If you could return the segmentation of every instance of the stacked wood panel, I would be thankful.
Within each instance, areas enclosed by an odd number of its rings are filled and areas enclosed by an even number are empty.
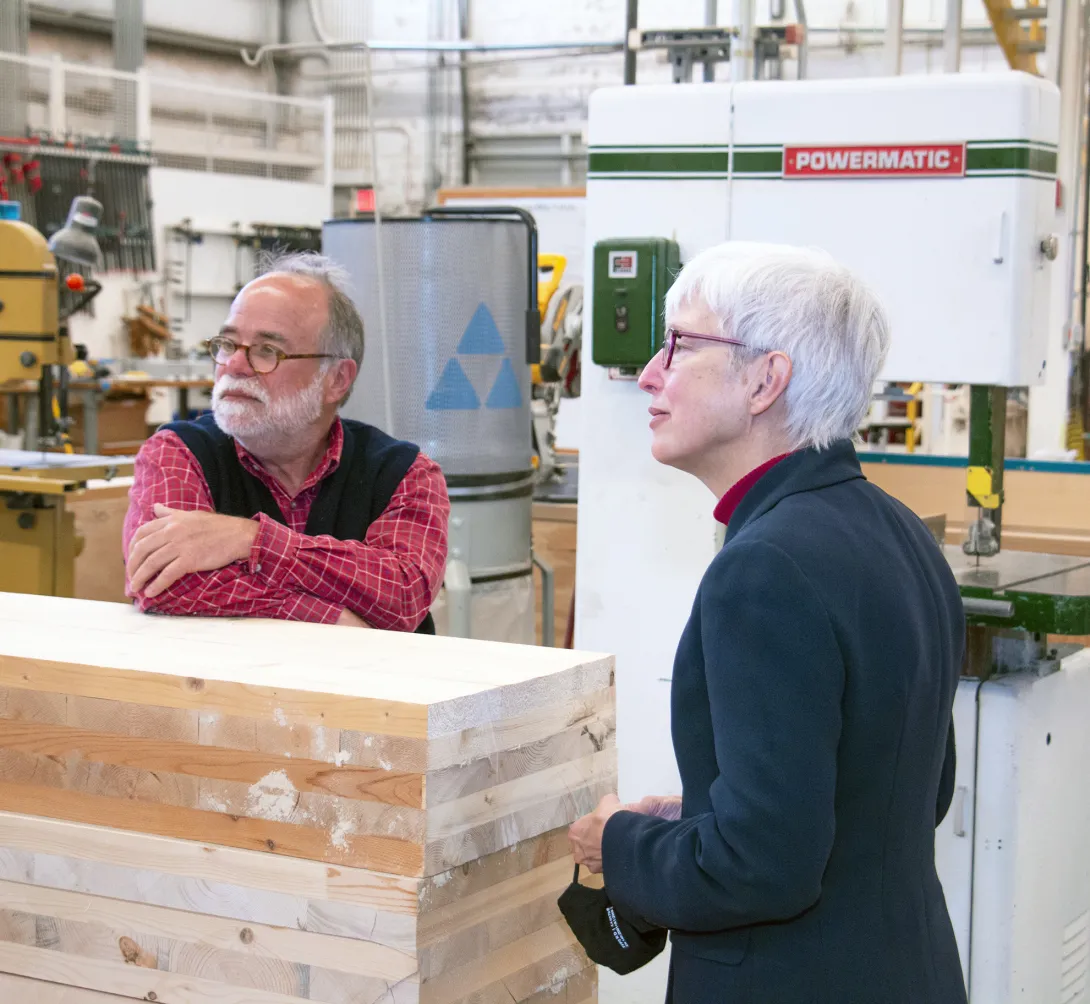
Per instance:
[[[555,900],[573,872],[566,826],[615,787],[614,714],[611,659],[581,653],[267,621],[216,621],[145,616],[118,605],[0,593],[0,1000],[37,1003],[142,1000],[231,1004],[317,1000],[330,1004],[581,1003],[596,999],[595,972],[561,919]]]

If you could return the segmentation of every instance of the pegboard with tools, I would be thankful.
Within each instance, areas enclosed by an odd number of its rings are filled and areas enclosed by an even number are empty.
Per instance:
[[[262,254],[321,250],[321,228],[268,223],[235,224],[228,228],[211,228],[196,226],[188,219],[166,228],[165,273],[176,304],[174,324],[183,324],[192,320],[192,298],[231,298],[260,273]],[[222,280],[229,274],[233,274],[233,284],[228,289]]]
[[[103,204],[103,217],[97,234],[105,271],[152,271],[156,268],[149,176],[152,157],[131,144],[99,145],[51,142],[35,139],[0,138],[0,199],[14,199],[22,204],[22,218],[48,237],[64,226],[73,197],[90,193]]]

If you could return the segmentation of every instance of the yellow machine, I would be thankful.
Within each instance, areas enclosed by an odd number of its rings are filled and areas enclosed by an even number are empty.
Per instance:
[[[535,452],[534,463],[541,482],[559,479],[563,472],[555,449],[555,424],[561,398],[578,397],[580,392],[580,359],[582,323],[582,285],[574,283],[561,284],[568,262],[564,255],[539,253],[538,258],[539,275],[538,306],[542,319],[541,362],[531,367],[532,397],[531,408],[533,441]]]
[[[65,285],[75,297],[62,313],[59,304],[58,259],[92,267],[102,260],[93,234],[101,215],[102,206],[89,196],[74,199],[66,226],[48,242],[36,229],[20,221],[18,203],[0,203],[0,394],[6,385],[38,382],[38,450],[0,450],[0,591],[72,596],[75,559],[80,549],[72,514],[65,509],[65,499],[85,489],[88,481],[132,473],[132,462],[58,451],[66,447],[68,365],[73,359],[65,319],[90,301],[102,287],[78,274],[67,277]]]

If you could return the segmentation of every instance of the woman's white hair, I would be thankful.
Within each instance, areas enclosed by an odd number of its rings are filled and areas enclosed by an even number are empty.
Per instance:
[[[686,264],[668,292],[665,305],[667,319],[685,305],[703,302],[718,319],[719,334],[741,340],[746,348],[733,348],[739,366],[772,349],[782,352],[792,360],[793,373],[785,394],[788,436],[793,449],[808,447],[824,449],[835,440],[854,437],[869,406],[874,384],[889,349],[890,335],[888,316],[876,295],[854,274],[823,251],[786,246],[729,241],[703,251]]]

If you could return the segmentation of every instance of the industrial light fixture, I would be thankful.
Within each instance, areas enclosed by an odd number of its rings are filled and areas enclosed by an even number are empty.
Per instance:
[[[72,201],[65,226],[49,239],[49,249],[58,258],[80,265],[101,268],[103,263],[102,255],[94,234],[101,220],[104,206],[91,196],[77,196]]]

